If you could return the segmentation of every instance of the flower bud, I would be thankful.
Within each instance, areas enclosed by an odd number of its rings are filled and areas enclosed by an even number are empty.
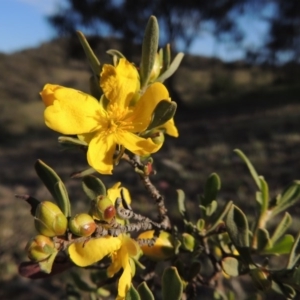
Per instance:
[[[96,202],[92,210],[92,214],[97,218],[109,222],[116,214],[115,208],[112,201],[107,197],[102,195],[97,197]]]
[[[93,219],[90,215],[83,213],[75,215],[73,218],[72,217],[69,221],[69,228],[72,233],[78,236],[82,236],[85,237],[89,236],[95,231],[97,226],[96,225]]]
[[[146,244],[140,246],[143,252],[143,254],[154,260],[162,260],[170,258],[174,256],[175,250],[173,244],[174,244],[174,240],[173,236],[169,233],[164,231],[161,231],[153,246],[150,246]],[[149,239],[153,238],[154,232],[154,230],[149,230],[151,231],[146,231],[142,233],[138,236],[138,239]]]
[[[47,259],[50,255],[56,251],[53,241],[49,238],[45,236],[41,235],[37,235],[36,237],[30,240],[27,244],[25,249],[26,249],[28,257],[31,261],[35,261],[36,262],[41,261]]]
[[[37,207],[35,215],[35,226],[38,232],[43,235],[50,237],[62,235],[66,232],[67,226],[67,219],[60,209],[57,205],[49,201],[42,201]]]

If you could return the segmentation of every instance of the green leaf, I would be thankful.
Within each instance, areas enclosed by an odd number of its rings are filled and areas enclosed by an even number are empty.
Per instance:
[[[266,292],[267,291],[271,288],[272,284],[272,280],[269,278],[268,273],[269,272],[262,270],[264,269],[257,268],[253,268],[252,270],[251,268],[249,274],[251,278],[253,283],[258,290]]]
[[[248,222],[246,217],[244,213],[239,208],[234,205],[232,205],[229,211],[225,220],[227,231],[229,235],[231,240],[237,249],[242,258],[249,264],[252,264],[252,260],[250,255],[249,244],[249,231]]]
[[[101,98],[102,92],[100,85],[100,74],[98,75],[92,75],[89,80],[89,85],[90,93],[95,99],[99,100]]]
[[[298,261],[300,257],[300,232],[299,232],[291,250],[288,261],[286,269],[292,269]]]
[[[268,248],[269,248],[273,245],[272,244],[269,237],[269,232],[264,228],[258,228],[257,231],[256,236],[257,234],[257,250],[260,251],[267,247]]]
[[[87,143],[78,139],[79,138],[74,138],[66,136],[60,136],[58,139],[59,144],[67,148],[74,148],[83,147],[87,147]]]
[[[71,178],[82,178],[82,177],[90,175],[96,172],[96,170],[92,168],[88,168],[88,169],[82,171],[76,172],[74,172],[71,176]]]
[[[152,120],[147,129],[147,131],[160,126],[164,124],[171,119],[174,115],[176,111],[177,105],[175,102],[166,100],[161,100],[156,106],[153,112],[152,119]]]
[[[211,203],[206,206],[206,216],[209,217],[216,211],[218,205],[216,200],[213,200]]]
[[[143,282],[138,286],[137,290],[142,300],[155,300],[155,299],[152,292],[151,291],[147,285],[147,284],[145,281]]]
[[[215,229],[220,223],[228,212],[232,205],[233,201],[229,201],[225,206],[221,212],[219,214],[214,220],[211,225],[207,228],[207,233],[211,232],[211,231],[215,230]]]
[[[284,233],[285,233],[292,223],[292,218],[288,212],[285,212],[285,213],[282,219],[278,225],[277,226],[271,238],[271,244],[275,244],[276,241],[282,237]]]
[[[196,260],[192,262],[189,266],[188,272],[187,277],[188,275],[188,281],[192,281],[194,279],[199,275],[201,268],[201,262]]]
[[[260,191],[261,189],[261,185],[258,174],[257,173],[255,169],[252,164],[247,157],[241,150],[237,149],[235,149],[234,152],[238,154],[241,159],[245,162],[255,182],[259,189]]]
[[[179,211],[183,218],[184,218],[188,217],[186,215],[185,198],[185,194],[183,190],[178,189],[177,191],[177,195],[178,207]]]
[[[286,299],[293,299],[296,295],[296,293],[294,289],[290,286],[286,284],[281,284],[283,283],[273,281],[272,284],[272,289],[279,294],[283,295],[285,298]]]
[[[269,190],[267,182],[266,182],[262,176],[259,176],[258,178],[260,182],[261,190],[258,194],[260,195],[259,197],[259,201],[261,208],[260,213],[262,214],[266,212],[268,208],[269,198]]]
[[[100,299],[103,299],[101,297],[102,297],[106,298],[110,296],[111,294],[111,292],[109,290],[102,287],[99,287],[96,292],[96,295],[97,295],[100,296]],[[96,296],[96,299],[94,300],[99,300],[99,298]]]
[[[65,186],[62,181],[58,181],[55,185],[54,188],[56,192],[57,196],[56,200],[58,205],[64,214],[65,216],[70,217],[71,215],[71,209],[70,202],[69,198],[68,193]]]
[[[183,284],[176,268],[177,267],[169,267],[164,270],[164,272],[162,276],[162,295],[163,295],[162,299],[164,300],[168,300],[170,299],[175,300],[179,300],[182,298],[183,288]]]
[[[95,272],[91,272],[89,275],[91,281],[98,286],[102,284],[99,283],[105,282],[109,277],[108,277],[106,269],[102,269],[101,271],[101,269]]]
[[[265,255],[272,254],[278,255],[282,254],[286,254],[290,253],[291,250],[294,242],[294,238],[292,235],[286,234],[288,235],[283,236],[279,241],[274,244],[273,245],[273,246],[269,248],[265,248],[262,252],[262,254],[267,254]]]
[[[106,188],[102,181],[98,178],[97,177],[92,175],[87,175],[89,176],[84,176],[82,179],[82,183],[83,189],[87,196],[92,200],[93,200],[100,195],[106,195]]]
[[[53,264],[56,256],[58,252],[56,249],[53,249],[53,253],[45,260],[39,262],[39,266],[42,272],[49,274],[51,273]]]
[[[165,72],[165,71],[169,69],[171,61],[171,53],[170,44],[166,44],[166,46],[164,48],[160,49],[159,53],[160,57],[160,64],[162,68],[161,69],[161,74]]]
[[[204,228],[205,226],[205,220],[203,219],[198,219],[197,223],[196,224],[197,229],[201,232]]]
[[[115,56],[120,59],[121,58],[125,58],[125,56],[119,51],[114,49],[110,49],[106,51],[106,53],[112,56]]]
[[[64,214],[64,215],[68,217],[71,216],[71,208],[69,199],[66,188],[60,178],[55,171],[43,162],[41,160],[37,160],[34,166],[37,174],[40,178],[53,197],[57,202],[58,205]]]
[[[99,76],[100,74],[101,69],[100,68],[100,63],[98,59],[91,48],[83,33],[79,31],[76,32],[82,46],[86,55],[91,68],[94,74],[94,75]]]
[[[278,199],[277,206],[275,206],[272,210],[272,216],[274,216],[281,212],[286,210],[286,209],[294,204],[299,200],[300,196],[300,181],[295,181],[289,186],[288,186],[282,194],[282,196]]]
[[[297,268],[294,270],[293,269],[292,279],[295,285],[298,285],[296,286],[300,287],[300,269],[299,267]]]
[[[208,178],[205,185],[204,190],[204,197],[202,198],[201,205],[207,206],[208,205],[214,200],[216,200],[217,194],[221,187],[221,182],[219,177],[216,173],[212,173]]]
[[[131,283],[131,286],[126,295],[125,300],[141,300],[141,299],[138,292],[137,291]]]
[[[150,77],[153,67],[154,66],[158,48],[159,36],[159,28],[158,23],[156,17],[152,16],[151,16],[147,24],[144,36],[142,47],[142,56],[140,68],[141,86],[142,91],[145,87],[146,87]]]
[[[173,75],[180,65],[181,62],[184,56],[184,54],[180,52],[176,56],[167,70],[160,75],[155,81],[160,82],[164,82],[165,80]]]
[[[244,213],[237,206],[233,205],[232,205],[227,215],[227,217],[225,221],[228,233],[232,241],[236,247],[249,247],[249,235],[248,222],[246,217]]]
[[[81,278],[83,277],[77,273],[73,272],[70,272],[71,276],[77,288],[83,291],[91,292],[96,291],[96,287],[93,287],[91,286]]]
[[[222,259],[221,264],[223,271],[228,275],[232,277],[235,277],[241,274],[242,264],[239,260],[233,257],[226,257]]]
[[[187,250],[188,251],[193,252],[194,248],[195,248],[196,242],[195,237],[188,233],[182,233],[182,245],[183,249]]]

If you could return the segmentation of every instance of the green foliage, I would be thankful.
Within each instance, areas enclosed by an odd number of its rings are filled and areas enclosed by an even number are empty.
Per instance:
[[[165,269],[162,278],[162,288],[163,300],[173,299],[176,300],[180,300],[182,296],[183,288],[183,284],[178,272],[176,268],[174,267],[170,267]]]
[[[82,185],[83,189],[86,194],[91,200],[95,200],[97,197],[98,196],[102,195],[105,196],[106,194],[106,188],[102,181],[98,178],[95,176],[91,175],[87,175],[82,178]]]
[[[152,120],[147,129],[148,130],[158,127],[162,125],[171,119],[174,115],[176,111],[177,105],[175,102],[171,102],[166,100],[164,100],[157,104],[157,105],[154,110]]]
[[[147,85],[150,78],[150,75],[154,66],[158,48],[159,36],[159,29],[157,19],[153,16],[151,16],[147,24],[143,41],[142,50],[142,56],[140,68],[141,84],[141,89],[145,88]]]
[[[35,164],[35,169],[38,175],[43,182],[44,184],[57,202],[58,205],[66,217],[69,217],[71,214],[71,210],[70,203],[67,191],[64,184],[63,183],[60,178],[53,169],[40,160],[37,160]]]
[[[83,48],[89,63],[92,70],[95,76],[99,76],[100,74],[101,69],[100,68],[100,63],[98,59],[91,48],[83,33],[79,31],[77,31],[77,35],[81,44]]]

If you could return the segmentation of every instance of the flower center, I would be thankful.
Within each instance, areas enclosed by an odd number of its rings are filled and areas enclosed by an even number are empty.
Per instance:
[[[129,114],[130,116],[131,110],[126,107],[127,108],[122,108],[116,103],[112,103],[114,104],[109,105],[107,109],[106,121],[105,131],[107,135],[112,134],[118,132],[126,131],[130,131],[133,127],[132,122],[128,120],[128,116]]]

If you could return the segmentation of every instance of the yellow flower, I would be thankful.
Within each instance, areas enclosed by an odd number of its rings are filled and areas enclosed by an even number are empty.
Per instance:
[[[136,95],[139,88],[139,76],[135,67],[125,59],[120,59],[119,64],[115,67],[111,65],[104,65],[101,75],[100,85],[105,95],[101,97],[100,102],[92,96],[76,90],[56,85],[46,84],[41,94],[44,103],[46,107],[44,115],[46,125],[52,129],[63,134],[70,135],[78,135],[88,143],[87,159],[89,164],[100,173],[107,174],[111,174],[113,167],[113,158],[117,145],[120,145],[137,155],[145,155],[156,152],[162,145],[157,145],[149,138],[143,138],[138,134],[145,131],[150,123],[155,106],[162,100],[170,100],[168,92],[164,85],[160,83],[155,83],[149,86],[145,92],[139,99],[135,105],[131,105],[131,101]],[[178,136],[178,133],[172,118],[162,126],[169,135]]]
[[[170,233],[163,231],[161,231],[155,242],[153,246],[149,246],[145,244],[140,247],[143,252],[144,255],[156,261],[168,259],[174,256],[175,251],[174,246],[174,238]],[[154,230],[150,230],[148,231],[142,232],[138,237],[138,239],[152,239],[154,235]]]
[[[134,276],[133,271],[131,267],[130,261],[130,257],[133,257],[137,255],[139,251],[139,246],[134,240],[127,236],[125,235],[119,237],[122,241],[122,245],[119,250],[111,255],[112,260],[112,264],[108,267],[107,271],[108,277],[112,277],[123,267],[123,272],[119,280],[118,287],[118,295],[117,300],[125,299],[125,297],[130,287],[132,278]]]
[[[105,256],[110,255],[112,262],[107,271],[108,276],[113,277],[123,267],[123,272],[119,280],[118,287],[118,297],[115,299],[125,299],[126,294],[130,287],[132,278],[134,274],[130,264],[130,256],[136,256],[139,250],[139,247],[137,243],[129,237],[125,235],[121,235],[117,237],[108,236],[90,240],[85,243],[74,243],[70,245],[68,249],[71,260],[78,266],[85,267],[103,259]]]

